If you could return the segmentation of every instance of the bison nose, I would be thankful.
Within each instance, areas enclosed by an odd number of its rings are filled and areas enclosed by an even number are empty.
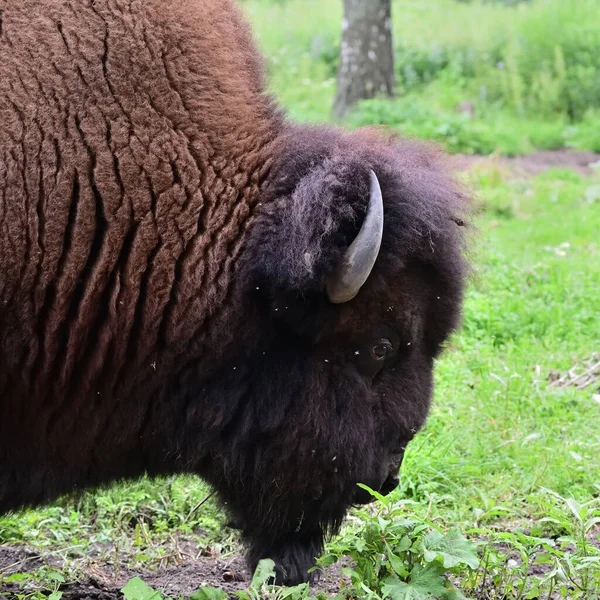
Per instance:
[[[380,493],[385,496],[391,492],[398,487],[400,481],[399,477],[397,473],[391,473],[386,479],[380,489]]]

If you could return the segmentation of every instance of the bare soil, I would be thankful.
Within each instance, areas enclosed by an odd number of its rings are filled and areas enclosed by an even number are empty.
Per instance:
[[[547,151],[538,151],[528,155],[511,157],[456,154],[451,157],[453,165],[456,169],[462,171],[485,165],[493,165],[515,177],[530,177],[538,175],[550,169],[570,169],[581,175],[593,175],[595,168],[591,165],[597,165],[596,170],[600,173],[600,154],[589,151],[578,151],[566,149]]]
[[[94,560],[93,555],[76,576],[77,581],[67,582],[60,588],[63,593],[62,600],[123,600],[121,590],[130,579],[139,577],[150,586],[175,599],[182,597],[187,598],[203,585],[211,586],[223,589],[232,598],[237,598],[233,593],[238,590],[247,589],[251,581],[251,575],[242,556],[238,554],[227,558],[207,556],[196,556],[171,567],[150,571],[129,569],[126,564],[122,564],[116,573],[113,566],[101,561]],[[7,576],[17,573],[27,573],[35,571],[44,566],[59,568],[63,566],[62,561],[51,554],[43,557],[23,546],[0,546],[0,574]],[[322,576],[318,584],[312,587],[314,592],[320,591],[332,596],[339,592],[342,576],[340,571],[343,566],[339,564],[331,567]],[[28,588],[23,588],[17,583],[0,583],[0,599],[16,600],[16,594],[26,592]]]

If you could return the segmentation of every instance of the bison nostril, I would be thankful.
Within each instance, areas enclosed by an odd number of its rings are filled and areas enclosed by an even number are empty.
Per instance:
[[[381,495],[387,495],[399,486],[400,480],[397,474],[390,474],[384,482],[380,490]]]

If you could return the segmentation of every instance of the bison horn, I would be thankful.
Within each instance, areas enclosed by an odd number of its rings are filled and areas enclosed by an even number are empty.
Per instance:
[[[330,301],[336,304],[348,302],[355,297],[368,278],[373,268],[379,252],[382,240],[384,216],[382,192],[377,178],[374,172],[370,170],[370,200],[366,216],[362,226],[357,236],[344,254],[340,262],[334,271],[329,277],[326,284],[326,291]]]

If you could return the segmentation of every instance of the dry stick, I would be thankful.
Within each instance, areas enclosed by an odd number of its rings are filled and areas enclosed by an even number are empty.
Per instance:
[[[27,557],[19,560],[5,567],[5,572],[8,573],[8,571],[16,567],[20,567],[19,568],[27,562],[40,559],[40,556],[35,555],[37,556]]]
[[[596,369],[600,368],[600,362],[598,362],[587,369],[580,375],[570,382],[574,384],[583,378],[590,376],[592,376],[596,374]]]
[[[428,507],[424,518],[425,518],[426,521],[428,519],[431,512],[433,498],[430,494],[429,498]]]
[[[177,560],[178,563],[180,563],[182,559],[182,553],[179,547],[179,543],[178,539],[173,536],[173,534],[170,534],[170,538],[174,546]]]
[[[187,520],[189,520],[196,510],[197,510],[211,498],[216,492],[216,490],[213,490],[213,491],[195,506],[193,507],[188,515]]]
[[[10,570],[15,568],[19,568],[25,564],[25,563],[37,560],[41,560],[43,562],[41,555],[36,555],[20,559],[17,561],[4,567],[4,572],[0,574],[1,575],[5,575]],[[75,549],[83,547],[83,544],[75,544],[62,549],[55,551],[58,553],[65,553]],[[2,598],[1,594],[0,598]]]
[[[588,371],[589,375],[589,379],[580,384],[576,385],[579,389],[583,389],[589,385],[599,381],[600,377],[600,362],[595,365]]]
[[[564,376],[557,380],[551,383],[549,387],[556,387],[567,382],[572,385],[576,384],[580,380],[588,376],[592,376],[596,374],[596,369],[600,369],[600,361],[587,369],[582,373],[573,379],[569,381],[566,376]],[[586,386],[589,382],[585,384]]]

